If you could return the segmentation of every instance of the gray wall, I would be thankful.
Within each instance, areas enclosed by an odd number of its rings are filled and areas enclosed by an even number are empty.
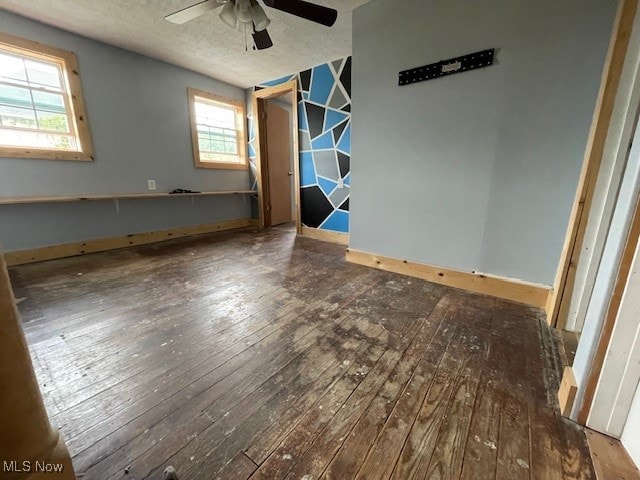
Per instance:
[[[190,86],[244,101],[243,89],[143,56],[84,38],[0,10],[0,30],[75,52],[78,58],[88,118],[94,145],[95,162],[90,163],[28,159],[0,159],[0,196],[20,196],[133,193],[147,191],[147,179],[156,179],[158,191],[169,191],[177,187],[195,190],[229,190],[249,188],[249,171],[195,169],[193,162],[186,88]],[[8,251],[109,236],[207,223],[228,219],[250,217],[250,202],[240,196],[226,198],[198,198],[192,205],[189,199],[135,200],[121,201],[119,214],[111,202],[0,207],[0,240]]]
[[[616,7],[610,0],[529,1],[525,0],[407,0],[403,2],[373,0],[354,11],[353,66],[353,174],[350,248],[452,268],[506,276],[549,285],[553,282],[581,166]],[[398,88],[398,71],[496,46],[497,64],[488,68]]]

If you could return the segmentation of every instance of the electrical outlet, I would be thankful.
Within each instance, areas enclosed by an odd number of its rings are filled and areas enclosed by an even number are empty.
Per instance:
[[[337,188],[342,189],[344,188],[344,180],[343,178],[339,178],[338,180],[338,184]]]
[[[157,187],[156,186],[156,181],[154,180],[148,180],[148,190],[155,191]]]

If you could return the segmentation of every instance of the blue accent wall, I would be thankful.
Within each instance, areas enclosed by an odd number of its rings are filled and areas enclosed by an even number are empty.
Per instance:
[[[302,224],[308,227],[345,233],[349,232],[350,157],[351,151],[351,57],[316,66],[311,69],[260,84],[255,89],[275,86],[297,78],[299,87],[298,98],[298,116],[300,156],[299,160],[301,192],[300,190]],[[249,154],[253,172],[255,172],[256,155],[255,132],[251,113],[249,119]]]

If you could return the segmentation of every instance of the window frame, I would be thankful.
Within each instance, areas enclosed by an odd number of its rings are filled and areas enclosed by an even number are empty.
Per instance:
[[[196,168],[219,169],[248,170],[249,166],[247,154],[246,111],[246,104],[242,101],[225,97],[202,90],[190,87],[186,88],[188,93],[189,113],[194,163]],[[195,107],[196,97],[203,99],[207,102],[216,105],[227,108],[231,108],[235,110],[236,124],[236,130],[238,133],[238,142],[237,151],[240,162],[235,163],[208,161],[202,161],[200,157]]]
[[[79,145],[79,150],[67,150],[35,147],[31,146],[8,146],[0,145],[0,158],[19,158],[78,161],[94,161],[93,147],[86,112],[77,58],[73,52],[65,50],[6,33],[0,31],[0,51],[57,64],[60,66],[64,81],[63,95],[70,125],[71,134],[75,137]]]

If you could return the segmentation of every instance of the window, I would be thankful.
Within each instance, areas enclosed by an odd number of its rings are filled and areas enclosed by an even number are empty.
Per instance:
[[[196,167],[203,168],[238,169],[248,169],[246,153],[245,116],[245,107],[243,102],[225,98],[189,87],[188,92],[191,120],[192,140]]]
[[[85,113],[76,57],[73,53],[0,32],[0,156],[53,159],[58,160],[93,160],[91,142]]]

